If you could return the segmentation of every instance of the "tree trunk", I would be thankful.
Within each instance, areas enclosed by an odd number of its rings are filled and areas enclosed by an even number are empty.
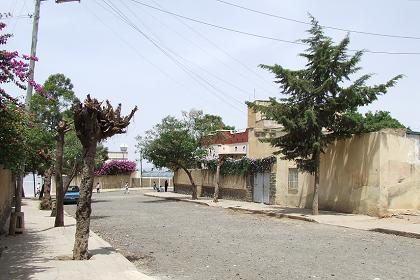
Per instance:
[[[217,203],[218,201],[219,196],[220,180],[220,170],[221,164],[220,159],[217,164],[217,166],[215,178],[215,188],[213,198],[213,202]]]
[[[67,192],[70,185],[72,181],[78,172],[79,170],[78,165],[79,164],[75,163],[71,173],[72,174],[68,175],[68,179],[65,185],[64,186],[64,195]]]
[[[92,137],[86,147],[84,147],[84,151],[85,157],[84,156],[81,176],[80,197],[76,213],[76,230],[74,247],[73,252],[73,259],[78,260],[85,260],[89,258],[88,249],[88,244],[90,225],[91,203],[92,189],[93,191],[94,175],[95,159],[97,140]]]
[[[198,199],[197,194],[197,186],[196,186],[191,173],[187,168],[182,168],[187,174],[192,185],[192,199],[194,200]]]
[[[16,178],[16,190],[15,195],[16,199],[15,208],[15,212],[21,212],[22,199],[23,183],[23,175],[18,175]]]
[[[33,184],[34,196],[36,199],[36,187],[35,176],[35,172],[32,172],[33,180]]]
[[[318,199],[320,184],[320,151],[317,151],[314,155],[315,160],[315,164],[314,183],[314,190],[312,208],[312,214],[314,215],[318,215],[319,213],[318,205],[319,203]]]
[[[56,209],[55,222],[54,227],[64,227],[64,213],[63,204],[64,198],[63,179],[62,175],[63,157],[64,142],[65,130],[60,129],[60,123],[57,132],[56,158],[55,165],[55,176],[54,174],[56,189]]]
[[[40,208],[42,210],[50,210],[51,208],[51,197],[50,193],[51,183],[52,172],[53,168],[51,166],[44,174],[44,179],[43,196],[41,201]]]

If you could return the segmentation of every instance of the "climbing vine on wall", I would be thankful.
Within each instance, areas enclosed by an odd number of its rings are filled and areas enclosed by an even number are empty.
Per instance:
[[[220,171],[221,175],[241,175],[262,172],[270,171],[272,166],[276,161],[276,157],[272,156],[267,158],[259,159],[252,159],[245,157],[237,160],[231,159],[226,159],[221,166]],[[213,160],[208,160],[201,162],[203,163],[202,167],[209,170],[214,173],[217,167],[217,159]]]

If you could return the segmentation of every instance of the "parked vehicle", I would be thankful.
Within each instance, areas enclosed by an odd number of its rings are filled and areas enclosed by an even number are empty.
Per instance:
[[[79,188],[78,186],[70,186],[68,191],[65,193],[64,198],[64,203],[78,203],[80,197]]]

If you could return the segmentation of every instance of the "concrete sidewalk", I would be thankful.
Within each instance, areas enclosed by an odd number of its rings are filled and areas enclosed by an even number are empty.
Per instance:
[[[320,211],[320,215],[315,216],[311,214],[311,209],[293,208],[286,208],[274,205],[269,205],[258,203],[219,199],[219,203],[214,203],[210,198],[200,198],[197,200],[192,200],[190,195],[181,194],[170,192],[150,192],[143,195],[175,200],[185,201],[207,205],[213,207],[219,207],[228,209],[245,211],[267,215],[282,218],[287,218],[343,227],[391,234],[420,239],[420,215],[412,215],[408,217],[399,216],[387,218],[380,218],[364,215],[340,213],[328,211]]]
[[[137,271],[136,267],[124,257],[113,249],[111,245],[92,232],[89,239],[89,250],[92,255],[92,259],[85,261],[75,261],[71,260],[75,231],[76,220],[65,213],[65,227],[53,228],[54,218],[50,216],[50,211],[44,211],[38,210],[39,201],[25,199],[22,206],[25,217],[25,230],[23,234],[14,236],[0,237],[0,279],[40,279],[44,280],[55,279],[73,279],[84,280],[99,279],[104,280],[108,279],[139,280],[154,279]]]

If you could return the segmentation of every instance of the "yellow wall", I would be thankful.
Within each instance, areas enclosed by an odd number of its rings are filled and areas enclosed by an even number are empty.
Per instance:
[[[381,133],[381,140],[380,167],[380,178],[382,194],[382,201],[391,209],[415,209],[420,210],[420,160],[414,152],[418,143],[411,139],[393,134],[389,134]]]
[[[12,179],[12,175],[10,171],[5,169],[0,165],[0,234],[7,231],[8,225],[7,221],[11,211],[12,202],[14,191]]]

